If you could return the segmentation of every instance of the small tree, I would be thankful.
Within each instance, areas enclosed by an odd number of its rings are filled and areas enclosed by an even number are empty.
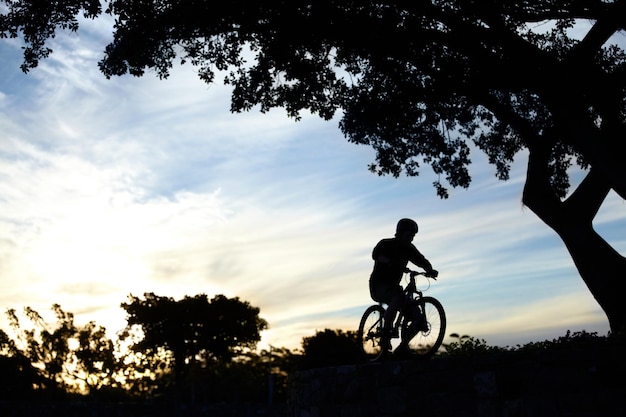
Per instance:
[[[128,302],[121,305],[127,312],[127,324],[125,337],[140,334],[131,344],[131,350],[150,356],[156,356],[164,358],[163,364],[167,363],[167,352],[171,353],[171,364],[178,379],[195,363],[207,363],[213,361],[228,361],[248,349],[253,349],[260,340],[260,332],[267,328],[267,322],[259,316],[259,309],[236,297],[231,299],[219,294],[209,301],[206,295],[202,294],[191,297],[187,296],[177,301],[170,297],[157,296],[153,293],[145,293],[143,299],[131,295]]]
[[[322,331],[317,331],[315,335],[303,338],[302,344],[303,350],[303,354],[301,366],[305,369],[329,366],[336,366],[356,363],[362,360],[362,353],[359,344],[357,333],[353,331],[348,331],[326,329]]]
[[[36,394],[36,388],[42,383],[38,370],[31,363],[28,357],[16,347],[15,342],[2,330],[0,330],[0,368],[2,371],[2,378],[0,378],[0,400],[25,400],[33,398]]]
[[[17,343],[12,341],[13,357],[22,361],[26,359],[31,366],[38,370],[38,388],[58,395],[62,392],[70,392],[95,395],[102,389],[122,388],[115,376],[120,368],[113,342],[107,338],[105,328],[90,322],[83,326],[75,325],[73,313],[65,312],[57,303],[51,307],[58,321],[52,325],[48,324],[38,312],[29,307],[24,308],[24,313],[31,326],[27,328],[23,326],[15,310],[10,308],[7,313],[10,323],[17,335]],[[19,343],[23,345],[22,349],[18,348]]]

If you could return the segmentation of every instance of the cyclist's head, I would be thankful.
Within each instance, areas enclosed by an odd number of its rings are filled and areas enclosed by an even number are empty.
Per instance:
[[[418,225],[414,220],[406,218],[402,218],[404,219],[399,220],[396,227],[396,232],[395,236],[400,237],[403,235],[411,235],[411,241],[413,237],[418,231]]]

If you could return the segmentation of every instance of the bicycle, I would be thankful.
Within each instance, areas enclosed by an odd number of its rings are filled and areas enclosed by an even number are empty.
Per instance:
[[[407,269],[405,273],[409,275],[409,282],[404,289],[405,303],[400,310],[392,328],[392,339],[401,338],[408,348],[409,353],[417,357],[429,357],[435,354],[441,346],[445,334],[446,318],[442,304],[435,298],[423,295],[422,291],[417,289],[415,277],[420,275],[430,279],[436,279],[433,277],[429,277],[426,272],[420,272]],[[358,331],[358,336],[363,354],[370,361],[375,361],[380,359],[388,352],[380,345],[383,333],[383,319],[386,310],[382,302],[371,306],[366,309],[361,319]],[[418,318],[413,321],[412,316]]]

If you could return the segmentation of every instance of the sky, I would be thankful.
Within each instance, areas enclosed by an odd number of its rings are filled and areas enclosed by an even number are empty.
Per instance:
[[[77,34],[58,36],[52,45],[55,53],[27,75],[20,72],[21,45],[15,40],[0,40],[0,310],[34,308],[53,323],[52,304],[74,314],[78,325],[93,321],[107,328],[111,338],[127,324],[120,304],[148,292],[177,299],[198,294],[235,296],[260,309],[260,314],[269,324],[258,347],[301,348],[302,339],[325,329],[356,330],[363,311],[371,304],[367,283],[372,266],[371,250],[380,239],[393,236],[397,219],[410,216],[421,225],[414,243],[440,272],[438,281],[420,282],[426,293],[442,301],[448,320],[447,332],[484,339],[489,345],[512,346],[562,337],[569,330],[608,333],[608,321],[578,275],[560,239],[520,202],[525,172],[525,153],[519,154],[508,182],[499,181],[481,153],[472,153],[472,187],[452,190],[448,200],[439,200],[431,183],[439,178],[426,166],[419,177],[381,177],[367,171],[375,156],[373,149],[349,143],[337,128],[338,119],[327,122],[307,114],[298,123],[279,110],[230,114],[229,89],[219,84],[208,85],[199,80],[192,66],[176,66],[166,81],[150,73],[141,78],[126,76],[107,80],[96,67],[111,34],[107,22],[89,22]],[[594,223],[598,231],[622,254],[626,248],[623,200],[610,194]],[[3,315],[0,328],[9,330]]]

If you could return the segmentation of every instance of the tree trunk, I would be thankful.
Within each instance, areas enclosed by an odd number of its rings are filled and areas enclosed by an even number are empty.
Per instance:
[[[530,148],[527,176],[523,194],[523,203],[556,232],[563,241],[569,252],[580,275],[594,297],[607,316],[612,335],[626,331],[626,302],[624,304],[625,288],[626,259],[611,247],[593,228],[592,221],[611,188],[602,173],[592,168],[578,188],[563,202],[556,195],[549,184],[548,163],[549,149],[537,146]]]

